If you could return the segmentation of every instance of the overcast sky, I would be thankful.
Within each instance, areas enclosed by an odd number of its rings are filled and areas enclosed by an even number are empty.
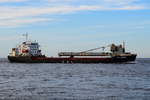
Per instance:
[[[14,47],[20,43],[25,40],[22,35],[27,32],[29,33],[29,38],[32,40],[36,40],[40,43],[43,53],[49,56],[56,56],[58,52],[65,51],[80,51],[106,45],[113,43],[119,44],[125,41],[127,50],[138,54],[138,57],[150,57],[150,44],[149,46],[150,40],[150,0],[0,0],[0,47],[1,45],[0,54],[1,57],[6,57],[10,51],[12,47]]]

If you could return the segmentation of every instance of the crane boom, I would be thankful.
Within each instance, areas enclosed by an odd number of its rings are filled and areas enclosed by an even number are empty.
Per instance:
[[[107,47],[110,47],[112,45],[106,45],[108,46],[104,46],[96,48],[91,49],[84,51],[80,52],[83,53],[96,50],[100,49],[104,49],[103,50]]]

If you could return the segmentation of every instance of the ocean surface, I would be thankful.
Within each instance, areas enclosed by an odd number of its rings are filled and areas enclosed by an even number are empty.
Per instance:
[[[0,59],[0,100],[150,100],[150,59],[137,59],[134,63],[118,64],[28,64],[14,63],[10,63],[5,59]]]

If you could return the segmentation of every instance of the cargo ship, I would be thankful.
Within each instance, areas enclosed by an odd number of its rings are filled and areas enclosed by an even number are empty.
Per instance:
[[[86,51],[76,52],[60,52],[58,53],[58,57],[48,57],[42,54],[42,53],[40,49],[39,43],[35,41],[28,41],[26,38],[26,41],[19,45],[15,48],[14,49],[13,47],[11,52],[8,56],[8,60],[11,62],[26,63],[119,63],[130,62],[135,61],[137,55],[129,52],[125,52],[125,45],[124,43],[120,45],[111,44],[109,45],[96,48],[87,50]],[[107,52],[103,50],[106,48],[109,47],[111,51]],[[99,50],[97,49],[102,49],[102,52],[92,52],[95,50]]]

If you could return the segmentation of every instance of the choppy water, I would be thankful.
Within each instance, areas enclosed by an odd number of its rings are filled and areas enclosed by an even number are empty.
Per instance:
[[[78,64],[28,64],[10,63],[5,59],[1,59],[0,62],[0,99],[5,100],[9,99],[10,100],[150,100],[150,59],[138,59],[135,64]]]

